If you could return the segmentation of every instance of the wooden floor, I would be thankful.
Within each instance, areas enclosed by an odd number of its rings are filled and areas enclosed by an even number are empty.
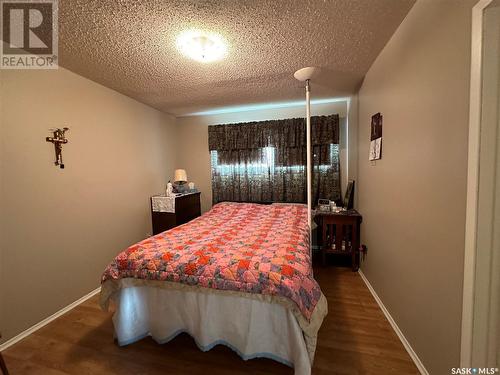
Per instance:
[[[220,345],[205,353],[200,351],[188,335],[182,334],[167,344],[159,345],[149,338],[125,347],[119,347],[114,343],[111,314],[100,311],[96,296],[3,352],[8,367],[12,375],[21,374],[122,374],[218,374],[294,374],[292,369],[271,360],[259,359],[244,361],[230,349]],[[419,374],[415,366],[360,277],[349,268],[315,268],[315,276],[328,300],[329,312],[321,328],[312,374]]]

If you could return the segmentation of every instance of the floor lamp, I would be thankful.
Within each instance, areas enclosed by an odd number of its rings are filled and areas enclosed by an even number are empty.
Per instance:
[[[307,166],[306,170],[307,174],[307,195],[308,217],[308,222],[310,233],[310,250],[312,255],[312,217],[311,213],[312,209],[312,174],[311,151],[311,124],[310,101],[310,82],[317,71],[317,68],[311,67],[306,67],[296,71],[293,76],[301,82],[305,82],[306,106],[306,138]]]

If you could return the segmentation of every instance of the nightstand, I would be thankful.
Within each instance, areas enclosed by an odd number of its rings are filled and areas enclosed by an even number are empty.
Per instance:
[[[201,215],[200,192],[196,192],[177,195],[173,197],[159,196],[155,196],[151,197],[151,205],[152,221],[153,235],[155,235],[185,223]]]
[[[356,210],[349,210],[337,213],[329,211],[322,211],[316,210],[313,215],[315,221],[321,228],[319,233],[322,256],[322,264],[326,265],[326,254],[333,254],[350,256],[351,260],[352,270],[356,272],[359,267],[360,228],[362,217]]]

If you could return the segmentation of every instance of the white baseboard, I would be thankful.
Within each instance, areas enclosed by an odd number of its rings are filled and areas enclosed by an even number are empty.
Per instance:
[[[423,375],[430,375],[426,369],[421,361],[400,329],[379,297],[373,288],[368,280],[363,273],[361,269],[359,269],[358,272],[368,288],[389,322],[395,332],[399,338],[403,345],[415,364],[419,371]]]
[[[77,306],[100,292],[101,286],[67,306],[48,317],[24,331],[3,343],[4,344],[0,344],[0,352],[6,349],[38,330],[51,322]]]

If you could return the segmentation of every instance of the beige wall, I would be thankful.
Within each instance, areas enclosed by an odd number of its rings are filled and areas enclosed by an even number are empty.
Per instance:
[[[61,68],[56,71],[2,71],[1,103],[3,108],[0,130],[3,142],[1,150],[1,217],[3,258],[1,265],[1,305],[3,312],[0,328],[4,335],[3,341],[38,322],[99,286],[100,276],[107,263],[120,251],[130,244],[145,237],[151,230],[148,196],[163,191],[166,180],[173,173],[175,150],[175,119],[111,90]],[[68,126],[69,143],[64,146],[63,155],[67,169],[62,170],[53,166],[54,152],[53,145],[45,141],[49,128]]]
[[[364,218],[362,226],[362,240],[369,248],[368,258],[362,266],[363,271],[429,372],[433,374],[449,374],[450,368],[459,366],[464,244],[470,60],[471,10],[474,0],[448,1],[420,0],[415,5],[370,69],[359,92],[358,175],[358,207]],[[377,112],[383,113],[383,158],[373,165],[368,161],[370,117]]]
[[[207,211],[212,205],[211,175],[210,158],[208,147],[208,125],[268,120],[290,118],[305,117],[305,107],[290,107],[292,108],[271,109],[203,116],[182,117],[177,119],[178,143],[180,152],[177,159],[179,168],[187,169],[188,179],[194,182],[202,193],[202,211]],[[341,139],[345,140],[346,134],[346,127],[347,105],[345,101],[336,103],[311,105],[312,115],[325,115],[337,113],[341,118]],[[345,171],[347,162],[346,151],[346,144],[344,141],[341,145],[341,169]],[[344,173],[342,186],[346,185],[346,177]]]

